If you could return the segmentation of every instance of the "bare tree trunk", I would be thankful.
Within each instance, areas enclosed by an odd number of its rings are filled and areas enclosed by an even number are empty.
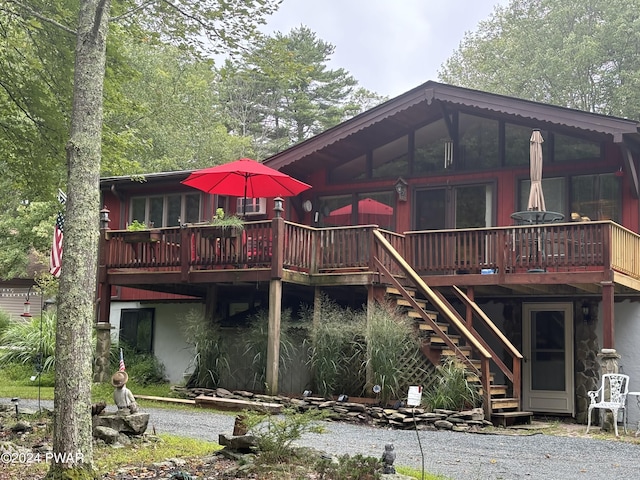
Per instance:
[[[54,456],[47,478],[65,479],[93,478],[91,405],[92,355],[92,329],[94,325],[98,239],[99,235],[99,181],[101,157],[101,137],[103,114],[103,89],[110,0],[81,0],[77,36],[73,104],[70,139],[67,145],[68,179],[64,239],[64,250],[60,284],[56,342],[56,361],[53,446]]]

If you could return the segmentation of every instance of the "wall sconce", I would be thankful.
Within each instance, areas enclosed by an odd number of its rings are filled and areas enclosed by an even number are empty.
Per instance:
[[[274,207],[275,215],[277,218],[281,217],[284,210],[283,205],[283,198],[277,196],[274,200]]]
[[[582,314],[583,322],[589,324],[590,322],[591,324],[594,319],[592,312],[591,305],[587,302],[586,301],[582,303],[581,310]]]
[[[108,210],[106,206],[104,206],[100,211],[100,229],[104,230],[108,228],[110,220],[109,215],[110,211]]]
[[[401,177],[399,177],[394,186],[399,201],[407,201],[407,197],[408,183]]]

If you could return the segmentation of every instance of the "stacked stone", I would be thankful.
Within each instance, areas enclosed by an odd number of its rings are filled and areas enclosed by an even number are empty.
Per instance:
[[[409,408],[405,407],[389,408],[363,403],[333,400],[328,400],[322,397],[307,396],[302,398],[292,398],[285,396],[271,396],[238,390],[232,392],[221,388],[213,390],[209,389],[196,389],[188,395],[195,397],[202,395],[232,399],[247,400],[272,404],[277,403],[287,406],[291,406],[303,411],[314,408],[330,411],[329,419],[354,423],[361,423],[388,428],[407,429],[440,429],[465,432],[470,431],[477,431],[487,426],[492,426],[491,422],[485,419],[483,410],[479,408],[463,411],[437,409],[433,412],[428,412],[422,408]]]

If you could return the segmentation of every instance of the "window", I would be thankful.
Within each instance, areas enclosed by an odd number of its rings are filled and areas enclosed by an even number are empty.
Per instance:
[[[454,168],[458,170],[480,170],[493,168],[499,166],[499,126],[497,121],[481,117],[464,114],[460,114],[459,119],[459,140],[460,150],[457,155],[454,152]]]
[[[369,193],[359,193],[355,196],[351,195],[347,195],[328,197],[322,197],[320,200],[323,209],[324,221],[324,226],[341,226],[364,225],[374,224],[386,230],[393,230],[395,226],[394,206],[395,200],[393,192],[373,192]]]
[[[154,309],[123,309],[121,312],[119,337],[119,341],[139,353],[152,353],[153,330],[154,316]]]
[[[415,137],[414,170],[416,173],[431,172],[442,172],[446,169],[445,160],[445,144],[450,141],[449,135],[444,120],[441,119],[437,121],[422,127],[415,131]]]
[[[158,227],[164,227],[177,226],[181,223],[195,223],[200,221],[201,215],[201,196],[198,192],[189,194],[175,194],[141,197],[135,197],[131,199],[130,218],[130,222],[137,220],[144,223],[149,226]]]
[[[417,230],[433,230],[453,228],[467,228],[488,227],[493,224],[494,196],[494,184],[475,184],[446,187],[439,187],[416,191],[416,217],[415,224]]]
[[[266,198],[238,198],[236,208],[236,214],[241,215],[261,215],[266,213]]]
[[[408,137],[404,136],[373,150],[372,159],[373,163],[372,178],[386,178],[398,176],[398,172],[408,172]]]
[[[542,189],[545,201],[545,210],[553,212],[558,212],[564,214],[566,219],[566,195],[565,178],[561,177],[553,178],[542,178]],[[521,181],[520,186],[519,211],[527,210],[531,185],[531,181],[528,179]]]
[[[601,156],[601,147],[599,143],[589,141],[573,137],[558,134],[554,134],[554,161],[558,162],[599,159]]]
[[[527,166],[530,162],[530,140],[532,135],[533,129],[529,127],[506,123],[505,126],[505,164],[508,166]],[[543,143],[542,151],[543,153],[543,164],[547,164],[550,157],[548,143]],[[540,131],[544,142],[548,140],[548,131]]]
[[[618,222],[621,220],[621,198],[620,179],[612,173],[607,174],[593,175],[584,175],[576,176],[571,179],[571,212],[576,212],[581,216],[585,216],[593,220],[612,220]]]

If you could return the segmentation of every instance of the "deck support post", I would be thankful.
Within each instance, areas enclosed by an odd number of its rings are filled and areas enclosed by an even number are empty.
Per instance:
[[[282,294],[282,284],[284,249],[285,226],[284,219],[282,216],[283,210],[282,206],[284,201],[280,198],[276,198],[275,216],[272,220],[273,244],[271,277],[269,292],[268,323],[266,382],[267,393],[275,396],[278,392],[278,381],[280,338]]]
[[[609,281],[607,282],[602,282],[602,293],[603,327],[603,349],[615,349],[614,320],[614,286],[613,282]]]
[[[106,264],[108,244],[107,232],[108,230],[108,221],[101,227],[99,245],[98,286],[98,306],[96,326],[97,333],[95,359],[93,378],[93,382],[100,383],[107,382],[111,376],[110,367],[111,331],[113,327],[109,322],[110,318],[111,292],[111,286],[108,282],[107,277]]]

